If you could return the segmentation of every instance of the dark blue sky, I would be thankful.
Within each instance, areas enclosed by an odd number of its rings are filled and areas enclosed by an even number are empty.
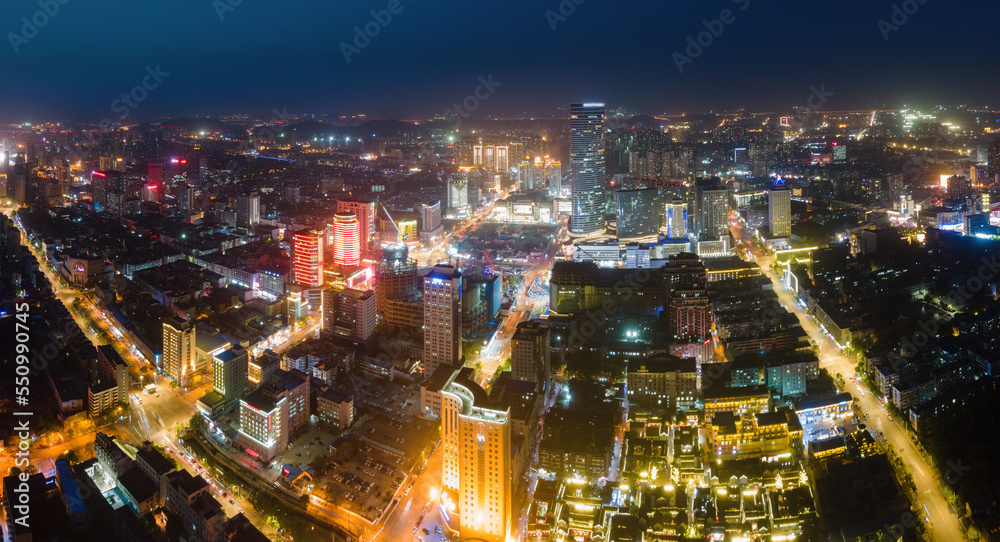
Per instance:
[[[885,41],[877,20],[891,21],[893,1],[673,0],[640,2],[585,0],[552,30],[545,11],[559,12],[560,0],[514,0],[486,2],[447,0],[399,0],[403,9],[347,64],[339,43],[354,41],[354,28],[372,21],[369,11],[386,9],[389,0],[243,0],[220,20],[215,5],[240,0],[70,0],[15,53],[9,33],[22,32],[22,17],[32,18],[40,9],[38,0],[2,0],[0,7],[0,121],[92,120],[113,116],[112,101],[142,82],[147,66],[159,66],[170,75],[131,111],[136,119],[167,115],[249,113],[265,115],[275,108],[296,112],[390,116],[439,113],[476,91],[477,76],[490,74],[502,84],[483,104],[479,112],[546,111],[575,99],[595,99],[645,112],[674,112],[743,107],[759,110],[806,103],[812,84],[834,93],[829,108],[898,105],[904,102],[995,104],[999,79],[995,66],[997,2],[909,1],[919,9]],[[705,29],[702,20],[719,18],[722,9],[732,9],[735,19],[679,74],[672,53],[684,53],[687,38]]]

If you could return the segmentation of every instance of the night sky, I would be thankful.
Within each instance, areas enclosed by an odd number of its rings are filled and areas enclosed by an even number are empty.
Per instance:
[[[347,63],[340,44],[354,42],[354,28],[373,21],[369,10],[386,10],[389,0],[162,0],[158,1],[70,0],[25,44],[10,33],[22,33],[22,17],[32,18],[41,9],[37,0],[0,1],[0,28],[6,36],[0,50],[0,122],[59,120],[93,121],[112,116],[112,101],[142,82],[148,65],[170,74],[131,111],[133,119],[146,120],[165,115],[248,113],[267,117],[273,109],[303,112],[401,117],[441,113],[476,90],[478,76],[492,75],[500,85],[483,103],[478,113],[551,112],[575,99],[606,101],[609,106],[654,113],[747,108],[758,111],[804,104],[813,85],[834,93],[828,108],[937,104],[995,105],[1000,76],[995,68],[996,28],[1000,7],[996,2],[909,1],[905,7],[917,10],[885,40],[878,19],[892,23],[893,1],[832,2],[747,0],[653,1],[562,0],[564,17],[558,0],[515,0],[484,2],[445,0],[397,0],[401,9],[378,34]],[[702,20],[718,19],[723,9],[732,10],[731,21],[680,74],[672,53],[686,54],[687,40],[705,29]]]

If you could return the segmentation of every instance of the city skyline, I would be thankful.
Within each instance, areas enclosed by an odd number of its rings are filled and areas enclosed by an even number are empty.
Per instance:
[[[475,91],[478,77],[492,76],[498,85],[477,114],[517,111],[533,114],[564,108],[567,99],[601,100],[642,112],[696,112],[740,107],[758,111],[806,101],[813,85],[834,92],[829,108],[868,108],[907,103],[924,108],[950,101],[977,106],[996,104],[996,82],[976,59],[975,51],[989,49],[987,21],[1000,10],[993,4],[976,4],[976,17],[932,3],[865,4],[835,9],[790,2],[762,4],[745,0],[703,6],[689,2],[627,10],[592,2],[512,3],[497,15],[504,24],[483,27],[466,23],[482,15],[479,7],[400,3],[393,15],[376,17],[388,4],[320,6],[297,1],[279,6],[186,0],[169,6],[137,6],[117,1],[83,9],[67,1],[50,17],[33,1],[7,2],[0,10],[7,43],[0,50],[11,83],[0,90],[0,122],[95,122],[127,112],[130,120],[243,113],[268,116],[273,109],[344,115],[361,113],[389,119],[442,113]],[[596,28],[628,28],[618,41],[632,53],[621,55],[603,42],[582,39]],[[142,83],[150,87],[134,106],[115,99]],[[963,28],[962,40],[938,40],[941,28]],[[152,33],[129,23],[137,18],[155,23]],[[736,89],[718,79],[719,72],[729,72],[739,85]],[[542,51],[547,55],[526,65],[516,59]],[[268,76],[281,84],[263,81],[255,68],[272,67]],[[484,47],[453,47],[449,44],[471,39]],[[120,28],[106,35],[88,31],[103,25]],[[214,64],[216,56],[199,54],[206,49],[225,56],[225,64]],[[452,57],[452,63],[423,62],[440,55]],[[449,32],[454,36],[435,40],[427,32]],[[65,80],[89,82],[69,91]],[[115,63],[98,62],[100,55],[113,55]],[[243,37],[249,34],[264,37],[249,43]],[[521,34],[533,38],[524,42],[512,38]],[[752,54],[753,62],[733,62]],[[583,69],[591,61],[601,70]],[[722,23],[722,9],[732,12]]]
[[[0,541],[101,540],[224,542],[751,542],[1000,542],[1000,141],[1000,83],[987,58],[1000,5],[977,2],[960,6],[917,0],[837,4],[732,0],[616,4],[587,0],[470,2],[190,0],[156,3],[9,0],[0,4],[0,67]]]

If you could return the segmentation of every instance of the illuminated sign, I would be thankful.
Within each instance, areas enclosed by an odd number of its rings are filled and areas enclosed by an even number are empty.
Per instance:
[[[85,266],[82,264],[78,264],[80,263],[76,264],[75,269],[76,272],[85,272],[86,270]]]
[[[781,117],[780,120],[780,125],[786,127],[790,126],[789,121],[789,117]]]

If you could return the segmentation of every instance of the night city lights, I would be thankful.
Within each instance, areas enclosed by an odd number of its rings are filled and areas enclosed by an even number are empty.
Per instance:
[[[169,2],[4,0],[0,12],[0,219],[0,542],[119,540],[173,542],[1000,542],[1000,80],[990,61],[1000,4],[919,0],[841,3],[743,0],[612,3],[590,0],[482,2],[173,0]]]

